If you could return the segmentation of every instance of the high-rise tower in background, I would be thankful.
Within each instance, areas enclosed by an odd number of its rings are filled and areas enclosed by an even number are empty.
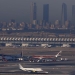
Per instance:
[[[65,25],[65,21],[67,21],[67,6],[64,2],[62,5],[62,9],[61,20],[61,24],[62,26]]]
[[[37,8],[36,3],[32,3],[31,8],[31,23],[36,24],[37,16]]]
[[[75,26],[75,5],[73,5],[72,8],[72,25]]]
[[[43,7],[43,21],[46,22],[44,23],[49,22],[49,4],[44,4]]]

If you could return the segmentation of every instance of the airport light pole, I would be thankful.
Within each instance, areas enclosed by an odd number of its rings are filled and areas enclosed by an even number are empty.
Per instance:
[[[23,48],[22,46],[21,55],[23,58]],[[22,38],[22,45],[23,43],[23,36]]]

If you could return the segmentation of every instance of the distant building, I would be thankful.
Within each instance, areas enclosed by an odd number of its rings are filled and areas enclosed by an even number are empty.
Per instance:
[[[55,28],[54,24],[51,24],[51,25],[50,29],[54,29]]]
[[[55,22],[55,28],[60,28],[60,22],[61,21],[57,20]]]
[[[75,5],[73,5],[72,8],[72,24],[74,28],[75,25]]]
[[[70,21],[65,21],[65,28],[67,28],[67,30],[70,26]]]
[[[49,21],[49,4],[44,4],[43,7],[43,21],[46,23],[50,22]]]
[[[32,24],[36,24],[37,16],[37,8],[36,3],[32,3],[31,8],[31,22]]]
[[[65,22],[66,20],[67,22],[67,6],[64,2],[62,5],[62,9],[61,18],[61,25],[64,26]]]

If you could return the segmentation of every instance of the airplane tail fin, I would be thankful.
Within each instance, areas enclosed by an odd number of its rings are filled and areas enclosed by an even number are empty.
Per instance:
[[[62,51],[60,51],[54,56],[56,57],[61,56]]]
[[[19,69],[23,70],[23,67],[20,63],[19,65]]]

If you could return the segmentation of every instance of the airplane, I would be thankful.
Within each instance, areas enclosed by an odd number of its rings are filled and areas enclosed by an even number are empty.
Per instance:
[[[14,61],[19,60],[23,60],[22,56],[23,58],[23,52],[21,50],[21,53],[16,55],[13,55],[1,54],[0,55],[2,61]]]
[[[64,44],[60,47],[70,47],[72,46],[68,44]]]
[[[48,45],[44,46],[44,48],[48,47],[49,48],[53,47],[51,46],[53,45]]]
[[[35,55],[31,57],[34,59],[36,59],[34,58],[39,59],[50,58],[56,58],[60,56],[61,56],[62,51],[60,51],[55,55]]]
[[[43,72],[44,73],[49,73],[46,71],[44,71],[40,68],[24,68],[20,63],[19,65],[19,69],[23,71],[25,71],[29,73],[39,73]]]

